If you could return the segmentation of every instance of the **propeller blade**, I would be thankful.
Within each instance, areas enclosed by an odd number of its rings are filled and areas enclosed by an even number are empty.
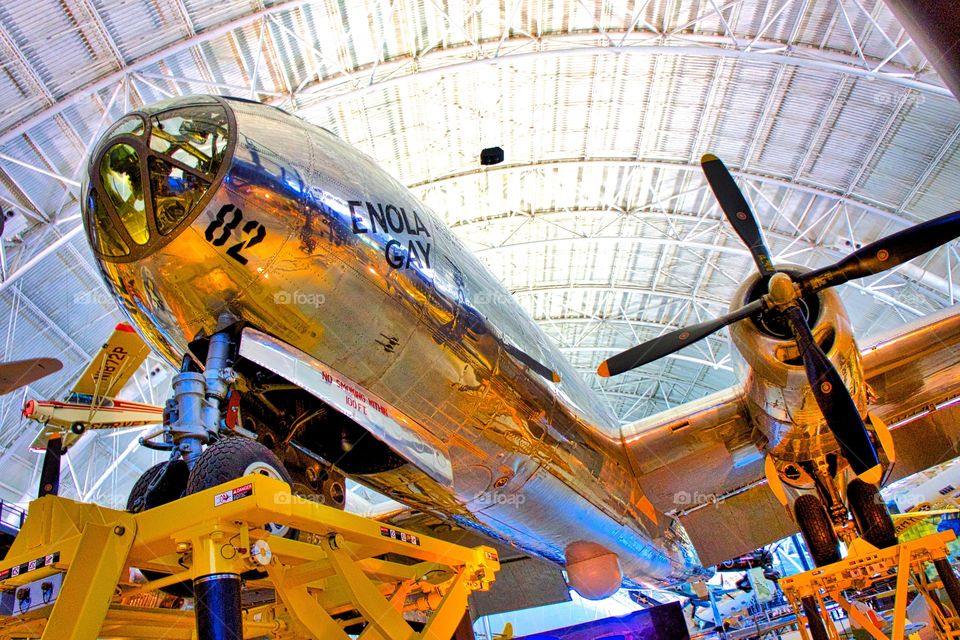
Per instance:
[[[833,265],[807,273],[797,279],[804,292],[814,292],[849,281],[885,271],[930,251],[960,236],[960,210],[913,226],[864,246]]]
[[[867,482],[878,484],[882,476],[882,470],[877,453],[858,410],[843,380],[831,362],[816,343],[799,306],[793,305],[785,310],[786,319],[794,335],[803,359],[808,380],[814,395],[828,426],[840,445],[844,455],[859,478]]]
[[[661,358],[710,335],[723,327],[760,311],[763,307],[763,299],[759,299],[723,317],[668,333],[626,350],[604,361],[599,367],[597,373],[602,377],[608,377],[620,374]]]
[[[727,218],[742,241],[749,249],[762,276],[771,276],[775,271],[757,221],[746,200],[727,168],[721,160],[712,154],[706,154],[701,159],[701,165],[710,186]]]

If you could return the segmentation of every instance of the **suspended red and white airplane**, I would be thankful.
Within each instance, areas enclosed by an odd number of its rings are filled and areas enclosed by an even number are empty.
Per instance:
[[[28,400],[23,407],[22,416],[41,424],[43,428],[30,446],[31,450],[44,452],[51,437],[62,437],[62,451],[68,450],[87,429],[110,429],[134,427],[162,423],[163,407],[121,400],[115,397],[131,378],[150,351],[130,325],[121,322],[78,379],[65,401]]]

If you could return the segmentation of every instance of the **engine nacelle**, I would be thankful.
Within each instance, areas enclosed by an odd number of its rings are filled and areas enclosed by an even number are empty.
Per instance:
[[[746,365],[745,383],[747,407],[754,422],[768,440],[768,449],[778,460],[801,462],[839,451],[839,446],[826,424],[810,388],[799,351],[787,325],[773,312],[762,312],[729,327],[733,343]],[[804,297],[801,301],[815,340],[834,365],[845,382],[861,414],[865,414],[867,401],[860,356],[846,312],[837,293],[830,288]],[[734,297],[731,309],[739,308],[767,293],[765,284],[757,273],[741,285]],[[792,266],[778,268],[794,276],[804,273],[806,268]]]

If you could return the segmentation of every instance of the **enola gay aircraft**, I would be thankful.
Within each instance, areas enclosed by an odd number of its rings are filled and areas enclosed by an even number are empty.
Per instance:
[[[172,459],[146,471],[129,499],[137,510],[258,470],[291,481],[295,489],[341,505],[343,475],[402,502],[566,566],[570,584],[586,597],[602,598],[620,587],[665,587],[711,575],[705,568],[797,530],[782,501],[828,527],[825,543],[811,542],[826,561],[826,546],[888,516],[865,510],[879,482],[956,452],[950,404],[960,391],[952,366],[960,359],[960,321],[953,314],[927,318],[862,351],[856,346],[843,308],[830,286],[888,268],[960,235],[960,212],[939,218],[862,249],[840,264],[813,272],[772,265],[759,240],[748,241],[762,267],[735,299],[734,343],[747,362],[743,384],[668,414],[622,427],[495,278],[420,201],[369,159],[330,133],[271,106],[238,99],[201,96],[174,99],[127,114],[103,135],[89,159],[83,193],[85,227],[104,279],[131,322],[154,351],[180,368],[165,410],[163,432],[143,445],[170,451]],[[679,511],[674,495],[715,495],[716,507]],[[710,184],[736,188],[721,162],[707,158]],[[736,228],[759,231],[744,207]],[[621,370],[641,363],[628,353]],[[882,424],[904,423],[891,433]]]

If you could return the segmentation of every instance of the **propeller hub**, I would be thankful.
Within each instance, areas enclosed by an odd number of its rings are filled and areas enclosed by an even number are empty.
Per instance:
[[[775,307],[781,307],[795,303],[799,296],[799,291],[790,276],[784,272],[777,272],[771,276],[768,286],[768,299]]]

